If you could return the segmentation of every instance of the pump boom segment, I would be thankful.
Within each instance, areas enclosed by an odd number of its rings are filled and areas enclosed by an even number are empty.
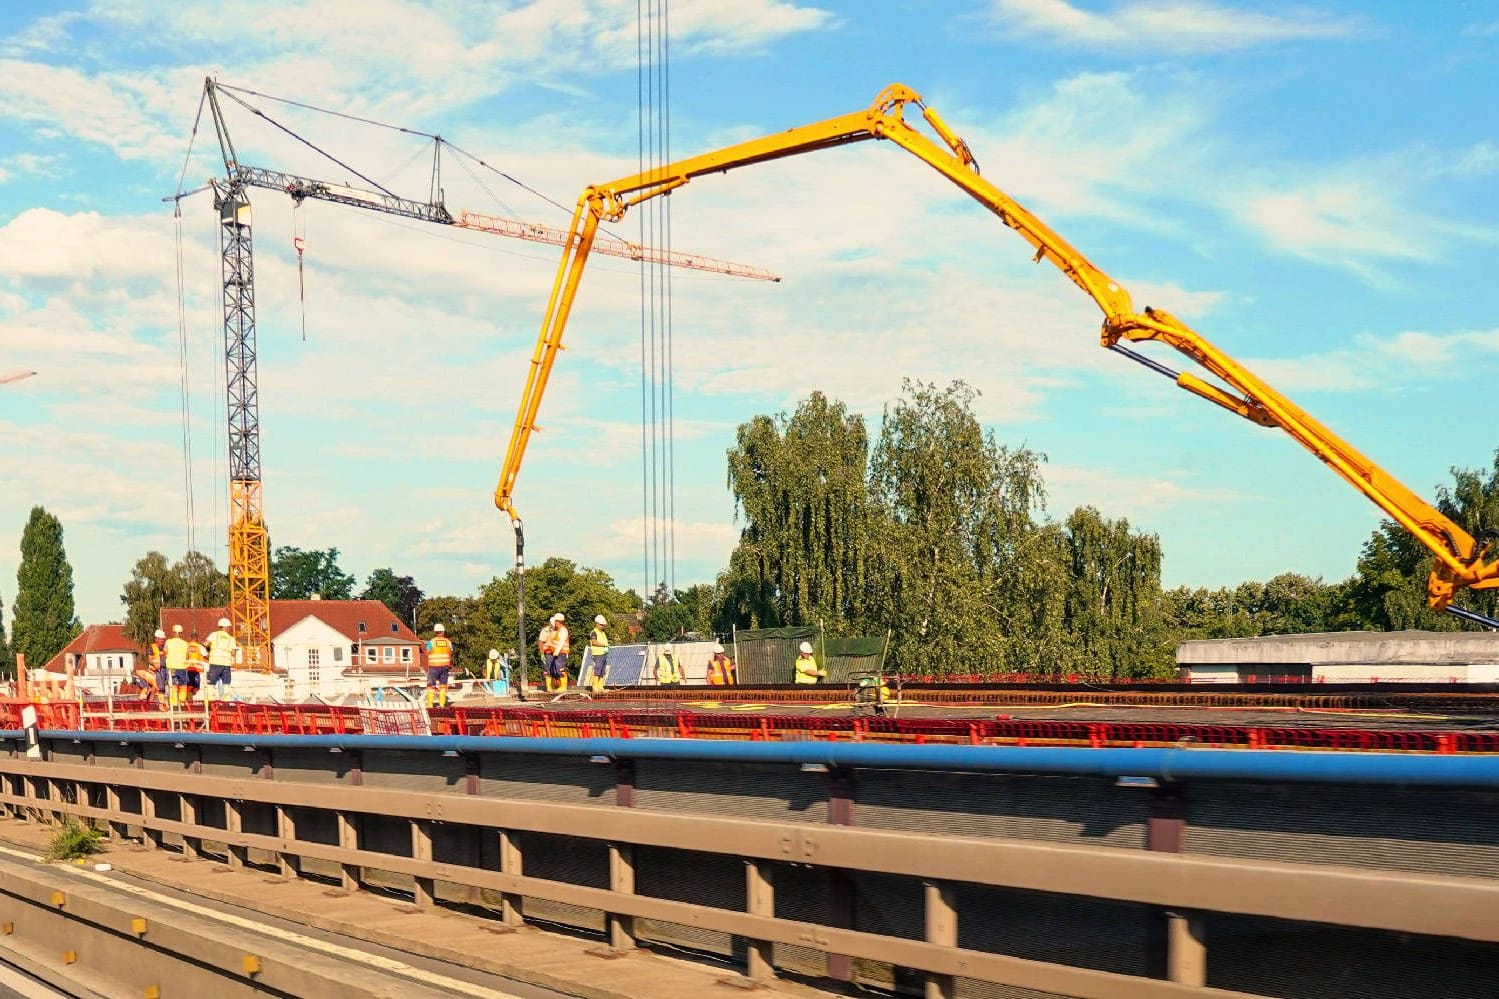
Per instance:
[[[516,481],[585,266],[601,222],[618,222],[632,206],[676,189],[701,175],[872,139],[891,140],[946,177],[1029,243],[1038,262],[1046,259],[1094,300],[1103,313],[1101,344],[1172,378],[1181,388],[1264,427],[1278,427],[1415,536],[1436,558],[1428,584],[1428,602],[1433,609],[1447,610],[1458,590],[1499,588],[1499,562],[1488,559],[1488,541],[1480,541],[1217,347],[1169,313],[1148,307],[1137,313],[1128,292],[1025,208],[982,177],[970,149],[916,93],[898,84],[887,87],[867,109],[741,143],[585,189],[580,196],[531,363],[495,495],[496,506],[509,516],[516,531],[518,554],[523,541],[522,524],[513,504]],[[1124,342],[1157,341],[1190,358],[1223,384],[1215,384],[1188,372],[1179,372],[1130,350]],[[919,109],[935,140],[905,120],[907,107]],[[1472,621],[1471,611],[1458,614]]]

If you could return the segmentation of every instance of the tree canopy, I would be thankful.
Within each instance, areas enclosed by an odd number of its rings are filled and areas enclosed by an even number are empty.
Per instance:
[[[200,552],[189,551],[176,563],[169,564],[164,554],[153,550],[140,558],[132,569],[131,577],[125,583],[119,600],[126,607],[124,635],[143,646],[148,645],[158,625],[163,607],[215,607],[228,605],[229,583],[227,575],[218,569],[210,557]]]
[[[346,600],[351,598],[356,584],[355,577],[343,571],[338,564],[339,551],[336,547],[325,550],[304,550],[294,547],[277,547],[271,561],[271,598],[281,600],[310,599],[315,595],[323,599]]]
[[[371,599],[381,601],[401,620],[409,625],[414,623],[416,607],[422,600],[423,592],[415,583],[412,576],[396,576],[393,570],[387,567],[374,570],[367,579],[364,588],[359,595],[359,599]]]
[[[59,652],[82,628],[75,616],[72,568],[65,552],[62,525],[56,517],[38,505],[32,509],[21,538],[21,559],[17,575],[18,587],[13,619],[12,640],[13,651],[26,656],[28,668],[40,668]]]

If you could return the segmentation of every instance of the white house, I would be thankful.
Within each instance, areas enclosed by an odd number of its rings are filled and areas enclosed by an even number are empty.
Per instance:
[[[272,600],[270,606],[270,634],[275,673],[250,676],[238,670],[233,686],[242,694],[271,694],[285,700],[304,701],[314,693],[329,697],[407,682],[420,683],[425,678],[424,643],[381,602],[372,600],[333,601],[332,600]],[[186,635],[202,640],[226,611],[221,608],[170,608],[162,610],[162,626],[169,631],[174,624],[181,624]]]
[[[28,669],[30,678],[36,680],[60,680],[72,673],[77,691],[85,693],[107,694],[115,692],[121,684],[130,682],[137,660],[143,657],[143,651],[123,634],[123,626],[115,624],[88,626],[40,669]]]

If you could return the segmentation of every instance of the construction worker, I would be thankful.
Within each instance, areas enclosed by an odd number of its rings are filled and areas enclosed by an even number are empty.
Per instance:
[[[232,681],[232,667],[241,654],[238,642],[230,632],[231,622],[226,616],[218,619],[218,629],[211,633],[206,639],[208,667],[207,682],[211,690],[207,700],[227,699],[229,687]]]
[[[187,666],[189,651],[189,643],[182,636],[183,629],[181,625],[174,625],[172,629],[172,637],[166,640],[164,647],[165,664],[169,672],[169,680],[168,703],[173,706],[184,703],[188,683]]]
[[[608,620],[600,613],[594,617],[594,627],[590,634],[588,649],[591,663],[590,685],[593,691],[598,692],[603,690],[605,686],[610,646],[606,628]]]
[[[188,644],[188,650],[186,667],[187,677],[187,683],[183,700],[184,704],[196,698],[202,687],[203,675],[206,658],[206,650],[199,640],[195,630]]]
[[[538,636],[538,649],[540,656],[545,689],[548,693],[553,691],[553,682],[550,675],[549,666],[554,649],[555,629],[556,618],[554,614],[542,628]]]
[[[797,684],[816,684],[821,679],[826,677],[826,670],[818,665],[814,656],[811,643],[803,641],[799,647],[799,655],[795,662],[795,674],[794,679]]]
[[[145,667],[137,670],[137,674],[142,683],[141,700],[161,702],[169,684],[169,675],[166,668],[165,647],[166,632],[161,629],[156,629],[148,658]]]
[[[484,669],[484,677],[486,681],[493,681],[502,678],[502,670],[501,657],[498,649],[490,648]]]
[[[568,676],[567,668],[570,651],[570,637],[563,613],[559,612],[552,615],[552,651],[546,661],[547,689],[565,692],[567,688]]]
[[[733,661],[727,655],[723,646],[719,643],[715,643],[712,656],[709,661],[707,675],[707,684],[717,686],[732,685],[736,684],[735,667]]]
[[[674,650],[670,642],[661,646],[656,663],[655,670],[658,685],[664,687],[678,687],[681,682],[681,672],[675,657]]]
[[[433,638],[427,641],[425,647],[428,657],[426,703],[429,708],[436,702],[438,706],[447,706],[447,694],[453,657],[453,643],[445,636],[445,626],[441,623],[436,623],[433,628],[434,632]]]

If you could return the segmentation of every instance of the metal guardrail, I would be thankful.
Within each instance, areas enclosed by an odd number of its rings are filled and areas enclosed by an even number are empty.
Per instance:
[[[139,829],[150,847],[178,837],[185,853],[222,852],[232,867],[249,864],[251,850],[264,851],[286,876],[299,876],[309,861],[335,865],[344,888],[357,888],[376,872],[410,877],[417,906],[434,906],[440,883],[498,895],[501,921],[519,926],[532,900],[604,912],[607,941],[617,951],[636,946],[638,924],[651,921],[732,935],[745,941],[745,973],[751,981],[774,977],[779,948],[790,946],[823,954],[832,977],[849,977],[849,961],[881,962],[925,975],[928,996],[952,996],[959,977],[1075,996],[1115,997],[1240,994],[1205,988],[1208,945],[1201,930],[1206,912],[1499,943],[1499,880],[1184,854],[1168,820],[1143,850],[854,827],[851,785],[857,773],[956,772],[972,775],[1052,774],[1115,778],[1154,784],[1168,795],[1184,781],[1244,780],[1499,789],[1499,758],[1191,750],[1115,750],[803,743],[764,744],[675,740],[243,735],[47,732],[40,737],[46,760],[27,759],[18,733],[0,733],[12,752],[0,758],[0,807],[14,814],[53,813]],[[1165,940],[1163,978],[1155,979],[960,947],[958,894],[969,885],[1135,904],[1158,909]],[[828,772],[828,822],[733,818],[636,808],[636,768],[663,763],[784,766],[787,773]],[[876,932],[839,919],[824,925],[778,913],[773,872],[792,866],[806,878],[864,873],[908,879],[920,886],[922,937]],[[480,762],[518,755],[612,765],[615,808],[479,794]],[[744,870],[742,905],[735,909],[637,893],[637,850],[678,850],[740,861]],[[565,836],[607,850],[607,886],[527,874],[527,843],[532,836]],[[382,769],[434,778],[447,772],[456,783],[442,794],[367,784],[365,776]],[[446,826],[488,839],[497,862],[486,866],[481,849],[459,858],[435,851]],[[202,773],[207,753],[222,761],[242,754],[247,776]],[[377,843],[359,832],[366,819],[405,827],[395,840]],[[251,829],[252,813],[271,823]]]

